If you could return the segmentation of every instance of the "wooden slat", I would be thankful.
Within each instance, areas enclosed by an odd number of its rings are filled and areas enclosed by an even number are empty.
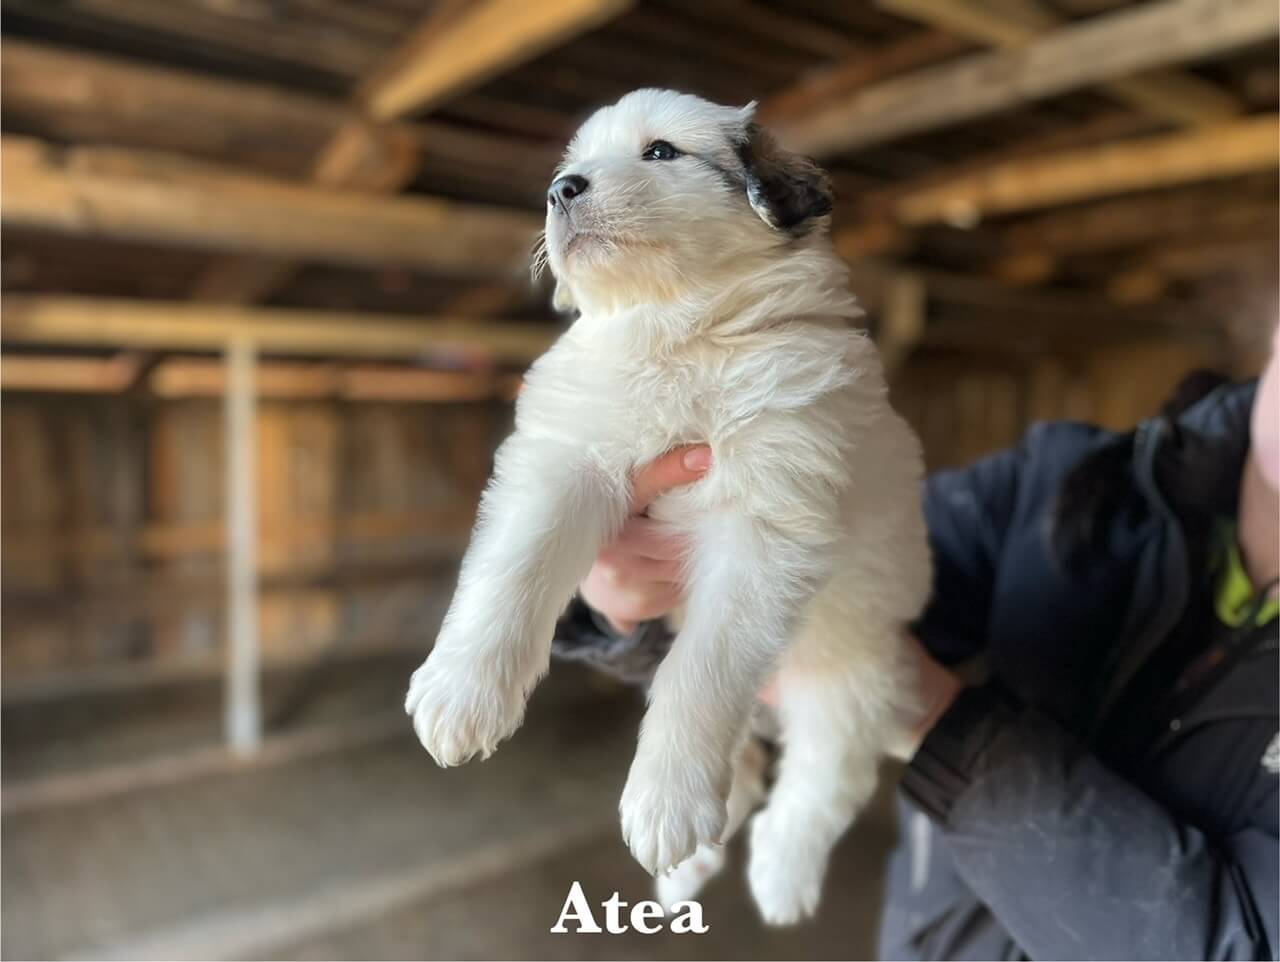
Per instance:
[[[123,392],[132,384],[139,369],[139,359],[132,355],[120,355],[109,358],[91,358],[7,355],[0,357],[0,391],[107,394]]]
[[[256,253],[261,255],[378,266],[401,265],[465,276],[520,277],[527,263],[531,242],[541,224],[536,217],[506,210],[426,198],[378,198],[299,185],[188,162],[168,155],[114,148],[73,148],[62,152],[35,140],[6,136],[0,139],[4,168],[0,213],[4,226],[22,226],[86,236]]]
[[[1004,0],[998,8],[963,0],[877,0],[880,6],[895,13],[962,37],[996,47],[1015,49],[1027,46],[1040,35],[1061,25],[1062,20],[1035,0]],[[1194,125],[1219,122],[1242,113],[1242,106],[1236,98],[1218,87],[1191,74],[1173,70],[1162,70],[1136,77],[1126,77],[1106,82],[1102,88],[1118,99],[1149,114],[1181,124]]]
[[[1140,190],[1149,190],[1273,169],[1280,165],[1280,115],[1267,115],[1189,131],[1016,161],[900,197],[895,207],[896,219],[909,226],[940,221],[969,224],[988,216]]]
[[[382,120],[409,115],[429,108],[551,48],[608,21],[629,7],[631,0],[499,0],[477,0],[456,10],[443,25],[431,16],[386,67],[376,72],[364,83],[358,95],[372,117]]]
[[[257,366],[258,395],[270,399],[310,399],[339,398],[351,401],[439,402],[444,403],[472,402],[508,397],[518,376],[493,372],[426,370],[390,365],[363,365],[345,366],[275,361],[264,361]],[[226,390],[226,370],[217,360],[177,358],[160,362],[152,373],[149,381],[153,394],[165,398],[196,397],[220,397]]]
[[[1162,0],[1053,30],[1023,48],[976,55],[880,83],[840,99],[784,130],[788,144],[813,155],[830,155],[945,126],[1148,70],[1210,57],[1275,36],[1280,26],[1280,8],[1271,0]]]
[[[3,527],[3,549],[7,563],[29,563],[53,557],[93,561],[132,556],[155,561],[219,555],[226,550],[226,530],[222,521],[201,522],[153,522],[123,531],[117,526],[84,527],[74,532],[51,531],[48,525],[17,527],[8,524]],[[296,554],[304,554],[317,547],[335,543],[373,545],[441,535],[452,543],[468,532],[475,505],[462,498],[455,505],[435,510],[366,512],[322,518],[291,518],[287,521],[261,525],[259,531],[262,541],[287,543]]]
[[[416,322],[377,315],[216,305],[51,296],[7,295],[4,300],[0,339],[7,343],[130,347],[161,350],[218,351],[233,338],[250,337],[266,354],[369,357],[421,356],[434,355],[524,364],[547,350],[558,332],[545,323],[476,324],[470,321],[442,320]]]

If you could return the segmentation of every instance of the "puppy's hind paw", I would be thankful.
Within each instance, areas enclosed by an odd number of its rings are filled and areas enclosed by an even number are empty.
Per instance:
[[[813,852],[801,841],[791,837],[778,813],[766,809],[754,819],[751,828],[751,848],[749,860],[749,885],[755,902],[763,920],[769,925],[780,926],[793,925],[814,916],[820,899],[822,884],[826,866],[824,857]]]
[[[441,767],[461,765],[475,756],[488,757],[500,742],[511,735],[520,725],[525,707],[525,691],[503,686],[474,672],[456,671],[429,659],[413,673],[405,704],[406,712],[412,717],[415,731],[421,743]]]

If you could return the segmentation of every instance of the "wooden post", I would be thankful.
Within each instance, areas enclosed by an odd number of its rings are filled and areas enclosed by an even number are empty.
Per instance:
[[[225,442],[228,614],[228,656],[225,696],[225,736],[232,753],[243,756],[254,755],[261,745],[262,729],[259,701],[259,657],[257,627],[257,555],[255,467],[255,379],[256,347],[248,337],[239,337],[229,341],[226,351],[228,386],[225,398]]]

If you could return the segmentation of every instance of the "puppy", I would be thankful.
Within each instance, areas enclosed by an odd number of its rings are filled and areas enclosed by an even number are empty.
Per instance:
[[[517,404],[515,433],[500,447],[453,601],[431,654],[413,675],[406,705],[423,744],[441,766],[487,756],[520,725],[527,696],[548,667],[554,624],[597,554],[625,523],[631,472],[676,445],[709,442],[715,461],[703,479],[657,500],[649,514],[687,541],[687,602],[682,628],[653,678],[637,749],[620,802],[622,833],[634,856],[651,874],[667,876],[664,896],[683,895],[720,866],[719,846],[750,812],[759,791],[759,769],[747,736],[756,696],[775,675],[783,754],[771,796],[752,824],[749,878],[755,902],[768,923],[792,923],[815,912],[829,852],[874,789],[879,758],[896,744],[912,688],[912,665],[899,638],[927,598],[930,563],[919,499],[922,459],[916,437],[888,404],[881,366],[870,339],[849,324],[860,312],[827,234],[832,195],[825,175],[807,160],[782,152],[752,120],[753,106],[733,109],[669,91],[640,90],[597,112],[580,128],[548,193],[544,256],[557,280],[555,303],[581,315],[529,372]]]

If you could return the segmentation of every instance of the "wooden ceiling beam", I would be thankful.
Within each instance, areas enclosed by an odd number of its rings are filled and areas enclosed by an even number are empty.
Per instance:
[[[477,324],[453,319],[409,320],[386,315],[81,297],[10,294],[4,298],[0,340],[7,344],[125,348],[179,351],[219,351],[235,339],[248,339],[264,354],[329,357],[437,357],[481,364],[498,363],[525,365],[546,351],[559,333],[551,324],[531,322]]]
[[[532,214],[429,198],[384,198],[307,186],[241,173],[152,152],[123,149],[82,147],[61,150],[34,139],[0,136],[5,175],[0,186],[0,218],[5,226],[29,227],[83,236],[179,245],[273,257],[382,267],[402,266],[460,276],[517,279],[525,275],[531,243],[542,223]]]
[[[895,14],[985,45],[1007,49],[1023,48],[1045,33],[1062,25],[1062,20],[1036,0],[1004,0],[998,8],[962,0],[878,0],[879,6]],[[1121,102],[1161,119],[1184,125],[1198,125],[1219,122],[1241,114],[1243,107],[1239,100],[1224,90],[1190,73],[1168,69],[1131,77],[1125,77],[1105,82],[1101,88]]]
[[[353,98],[353,110],[361,119],[345,122],[322,147],[308,175],[313,182],[331,187],[363,189],[376,193],[395,193],[412,180],[422,159],[411,138],[397,135],[386,123],[429,108],[618,15],[631,5],[631,0],[479,0],[440,0],[425,16],[408,40],[362,79]],[[283,264],[267,269],[246,259],[212,264],[197,281],[192,294],[199,299],[245,303],[259,300],[288,279],[293,270]]]
[[[559,148],[548,142],[471,130],[434,121],[371,124],[349,105],[261,84],[235,81],[86,52],[54,48],[6,36],[0,67],[0,103],[9,127],[54,141],[104,143],[185,153],[292,178],[316,177],[323,184],[338,185],[337,169],[348,167],[360,173],[355,182],[367,189],[380,189],[407,176],[408,154],[419,154],[422,163],[465,168],[479,166],[496,177],[544,177],[559,159]]]
[[[495,371],[460,371],[432,370],[388,364],[323,364],[266,360],[255,367],[255,392],[264,399],[298,400],[334,398],[352,401],[426,402],[441,403],[478,402],[492,399],[511,400],[520,375]],[[172,358],[161,362],[149,378],[152,392],[161,398],[219,397],[225,394],[227,377],[226,364],[220,359],[196,358]]]
[[[1265,115],[1187,131],[1018,160],[905,194],[897,200],[894,211],[895,221],[912,227],[941,221],[971,226],[986,217],[1142,190],[1151,190],[1275,169],[1280,163],[1280,115]]]
[[[883,46],[857,52],[830,66],[814,73],[762,102],[757,111],[757,118],[791,146],[791,129],[803,130],[808,116],[819,112],[835,101],[888,78],[935,64],[972,48],[964,40],[939,31],[922,31]]]
[[[1229,236],[1260,234],[1280,221],[1276,195],[1242,191],[1236,183],[1184,189],[1173,194],[1119,198],[1096,202],[1088,206],[1039,214],[1006,228],[1002,240],[1008,251],[1044,251],[1061,257],[1102,252],[1173,238],[1191,239],[1200,236]]]
[[[140,359],[135,355],[126,353],[107,358],[18,355],[0,355],[0,390],[21,392],[111,394],[120,393],[132,386],[140,366]]]
[[[429,16],[398,52],[361,84],[356,96],[373,119],[386,120],[422,112],[446,100],[616,17],[631,6],[631,0],[476,0],[468,4],[450,3],[447,17]]]
[[[978,54],[875,84],[841,97],[782,131],[789,146],[817,156],[828,156],[947,126],[1090,86],[1158,68],[1195,61],[1275,37],[1280,28],[1280,8],[1271,0],[1159,0],[1052,30],[1021,48]]]

